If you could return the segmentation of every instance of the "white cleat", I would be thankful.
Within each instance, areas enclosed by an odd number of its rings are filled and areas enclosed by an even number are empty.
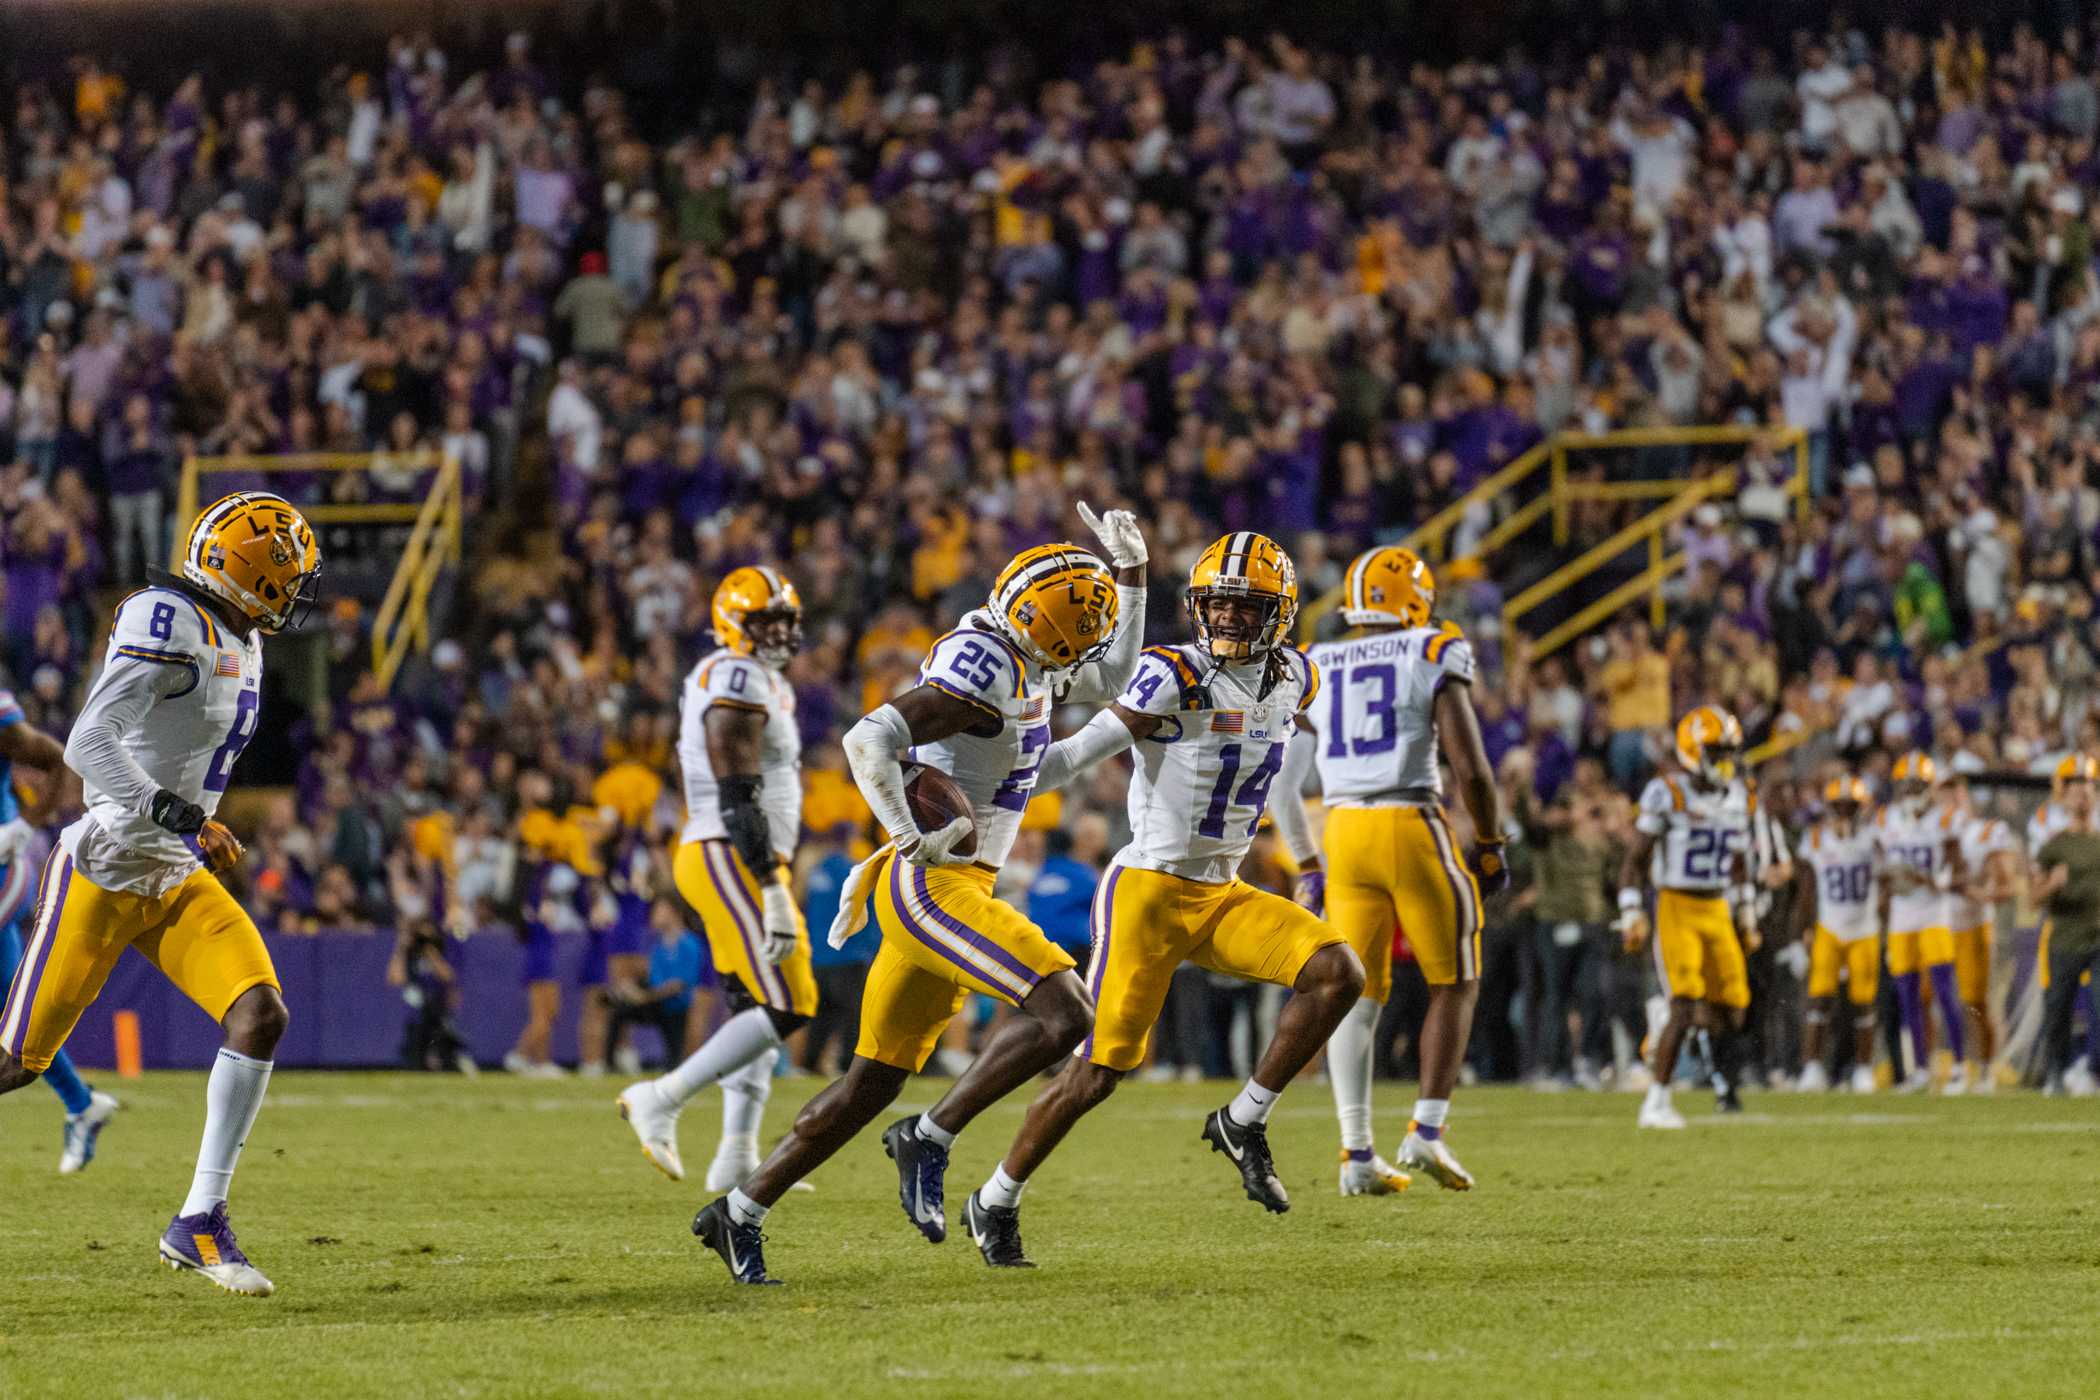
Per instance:
[[[1471,1190],[1475,1180],[1455,1158],[1442,1138],[1426,1139],[1412,1125],[1397,1154],[1399,1166],[1426,1174],[1446,1189],[1460,1191]]]
[[[1640,1129],[1682,1130],[1686,1128],[1686,1120],[1675,1107],[1666,1091],[1659,1092],[1651,1090],[1640,1110],[1637,1122]]]
[[[1970,1083],[1966,1064],[1955,1064],[1950,1070],[1949,1075],[1941,1091],[1944,1096],[1965,1096],[1970,1090]]]
[[[621,1116],[635,1132],[643,1152],[652,1164],[674,1181],[683,1181],[685,1173],[677,1145],[676,1129],[678,1110],[666,1105],[651,1081],[643,1081],[630,1086],[618,1096],[617,1105]],[[709,1190],[728,1189],[713,1185],[713,1175],[711,1171]]]
[[[1827,1092],[1831,1087],[1828,1071],[1820,1060],[1810,1062],[1804,1066],[1795,1085],[1796,1091],[1802,1093],[1818,1093]]]
[[[583,1062],[579,1064],[575,1073],[577,1077],[587,1079],[595,1079],[605,1077],[608,1071],[605,1062],[600,1060]]]
[[[1926,1093],[1931,1087],[1931,1074],[1929,1068],[1919,1067],[1897,1085],[1897,1092],[1904,1094]]]
[[[1856,1095],[1871,1095],[1877,1091],[1876,1079],[1873,1068],[1867,1065],[1855,1065],[1850,1077],[1850,1089]]]
[[[1344,1197],[1361,1196],[1380,1196],[1404,1192],[1411,1184],[1412,1178],[1374,1153],[1363,1159],[1353,1159],[1347,1149],[1342,1149],[1340,1158],[1339,1179],[1339,1194]]]
[[[2062,1086],[2065,1093],[2074,1098],[2090,1098],[2100,1093],[2100,1081],[2086,1061],[2081,1060],[2062,1076]]]
[[[78,1115],[70,1115],[65,1119],[62,1154],[58,1168],[59,1174],[74,1174],[85,1168],[95,1157],[100,1132],[120,1108],[119,1100],[102,1091],[91,1091],[91,1104]]]

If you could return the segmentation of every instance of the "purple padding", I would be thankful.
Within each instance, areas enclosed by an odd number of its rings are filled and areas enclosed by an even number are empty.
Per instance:
[[[292,1016],[275,1063],[286,1068],[358,1068],[396,1066],[407,1012],[398,989],[386,985],[385,972],[395,944],[393,933],[336,932],[309,936],[265,936]],[[219,1027],[135,952],[125,953],[114,970],[101,996],[83,1017],[66,1046],[83,1068],[107,1069],[115,1063],[112,1017],[120,1010],[133,1010],[140,1018],[143,1059],[148,1069],[206,1068],[211,1064],[221,1040]],[[495,928],[450,947],[463,998],[456,1018],[476,1059],[496,1063],[512,1046],[526,1019],[522,947],[509,931]],[[573,981],[586,952],[586,938],[578,934],[558,939],[557,965],[563,1002],[554,1037],[554,1058],[568,1064],[577,1061],[576,1030],[581,994]]]

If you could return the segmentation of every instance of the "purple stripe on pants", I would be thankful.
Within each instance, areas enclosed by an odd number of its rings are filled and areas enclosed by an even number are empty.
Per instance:
[[[54,890],[54,903],[47,917],[38,920],[38,933],[17,975],[14,993],[9,999],[8,1015],[20,1018],[18,1028],[5,1047],[7,1051],[19,1058],[22,1054],[42,973],[48,965],[51,949],[56,940],[73,870],[73,861],[68,854],[57,874]]]
[[[913,882],[915,891],[925,902],[937,922],[1022,980],[1031,989],[1039,979],[1039,974],[1015,958],[1004,949],[943,910],[931,896],[924,869],[913,865]]]
[[[786,1010],[786,999],[767,978],[770,968],[755,941],[739,897],[748,897],[739,877],[733,853],[723,845],[707,841],[702,843],[709,871],[717,886],[717,892],[736,926],[755,988],[762,1000]]]
[[[899,916],[908,931],[923,944],[942,958],[979,980],[998,985],[999,980],[997,976],[966,960],[940,941],[917,920],[906,901],[901,867],[909,863],[901,857],[893,857],[892,884],[893,901]],[[1015,990],[1007,987],[1009,995]]]
[[[1101,887],[1093,909],[1096,943],[1091,960],[1092,965],[1088,988],[1090,997],[1097,1002],[1104,982],[1113,924],[1113,901],[1116,885],[1124,867],[1113,866]],[[1090,1060],[1093,1053],[1097,1021],[1090,1022],[1087,1036],[1078,1053],[1080,1058]]]

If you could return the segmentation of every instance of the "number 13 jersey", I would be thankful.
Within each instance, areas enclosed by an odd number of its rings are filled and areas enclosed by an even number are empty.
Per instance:
[[[1287,646],[1277,654],[1281,673],[1266,694],[1260,693],[1267,662],[1211,669],[1207,656],[1192,645],[1147,648],[1118,705],[1164,721],[1152,737],[1137,744],[1128,804],[1132,838],[1114,860],[1118,865],[1167,873],[1196,882],[1217,884],[1232,881],[1250,845],[1300,711],[1310,705],[1320,688],[1319,670],[1305,654]]]
[[[1656,888],[1698,893],[1717,893],[1733,882],[1736,858],[1747,853],[1755,797],[1744,781],[1736,778],[1719,789],[1702,789],[1681,773],[1652,778],[1641,795],[1635,824],[1638,831],[1657,838],[1653,858],[1653,880]]]
[[[1323,707],[1309,714],[1319,730],[1316,758],[1324,798],[1329,805],[1350,805],[1412,789],[1442,795],[1434,706],[1437,693],[1449,682],[1471,683],[1476,672],[1472,650],[1457,625],[1449,622],[1435,626],[1379,631],[1359,637],[1324,643],[1314,648],[1310,659],[1327,681]]]

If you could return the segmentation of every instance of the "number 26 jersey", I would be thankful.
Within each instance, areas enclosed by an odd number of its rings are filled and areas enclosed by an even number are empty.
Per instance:
[[[1280,674],[1266,694],[1261,693],[1267,662],[1211,668],[1207,657],[1193,645],[1148,647],[1117,705],[1164,721],[1153,736],[1138,743],[1128,799],[1131,839],[1115,859],[1116,865],[1159,871],[1197,882],[1217,884],[1233,880],[1251,844],[1300,711],[1310,705],[1320,688],[1319,671],[1304,653],[1285,647],[1279,654]]]
[[[1652,778],[1641,795],[1635,826],[1642,833],[1657,838],[1653,858],[1653,883],[1658,888],[1714,895],[1734,881],[1736,859],[1748,851],[1755,796],[1744,781],[1736,778],[1720,789],[1703,790],[1681,773]]]

